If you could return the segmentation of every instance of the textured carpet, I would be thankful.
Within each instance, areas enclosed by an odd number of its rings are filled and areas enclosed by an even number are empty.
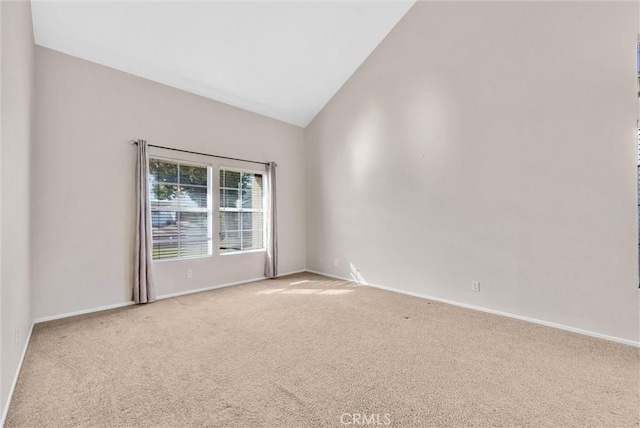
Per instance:
[[[399,426],[406,427],[429,426],[639,427],[639,386],[640,364],[639,349],[538,325],[309,274],[303,274],[238,286],[36,325],[8,415],[6,427],[232,427]]]

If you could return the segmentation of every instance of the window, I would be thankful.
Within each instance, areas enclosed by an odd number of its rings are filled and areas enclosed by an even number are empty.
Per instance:
[[[170,160],[151,158],[149,167],[150,173],[149,181],[150,189],[153,247],[153,260],[183,258],[204,257],[212,254],[211,214],[212,213],[210,168],[206,165],[191,164]]]
[[[264,249],[263,174],[220,169],[220,178],[219,239],[219,248],[221,253],[226,253]]]

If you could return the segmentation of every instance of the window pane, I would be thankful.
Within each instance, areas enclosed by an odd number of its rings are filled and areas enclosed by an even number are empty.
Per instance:
[[[242,232],[242,244],[243,250],[250,250],[259,249],[263,248],[263,230],[246,230]]]
[[[209,254],[209,241],[206,237],[198,240],[181,241],[180,250],[180,257],[191,257],[204,256]]]
[[[220,198],[220,207],[225,208],[239,208],[240,204],[238,194],[239,196],[239,191],[235,190],[221,189]]]
[[[253,250],[264,248],[263,235],[263,174],[244,173],[220,170],[220,187],[219,191],[221,212],[219,214],[220,252],[224,252]],[[235,211],[221,211],[226,209],[232,209]]]
[[[179,245],[178,241],[159,241],[153,240],[153,258],[156,259],[170,258],[174,258],[178,257],[179,253]]]
[[[263,229],[263,216],[262,212],[243,212],[242,215],[242,230]]]
[[[160,239],[177,239],[178,237],[177,212],[152,211],[151,215],[152,221],[152,232],[153,240]]]
[[[180,183],[187,185],[197,185],[206,186],[208,177],[207,176],[207,167],[193,166],[180,164]]]
[[[241,178],[241,174],[240,172],[230,171],[223,171],[224,173],[224,178],[223,180],[224,184],[222,187],[237,189],[239,186]]]
[[[263,199],[262,196],[261,189],[254,188],[253,190],[243,190],[242,208],[249,209],[255,209],[262,210],[262,203]]]
[[[207,208],[207,187],[181,186],[180,201],[181,209],[200,208]]]
[[[161,209],[165,208],[170,207],[177,209],[178,203],[177,199],[178,195],[178,186],[173,185],[157,184],[153,184],[151,187],[151,194],[150,196],[152,209]]]
[[[178,179],[178,164],[164,161],[161,161],[157,159],[150,159],[150,183],[159,183],[164,182],[177,183]]]
[[[210,215],[207,210],[210,205],[208,201],[209,191],[208,173],[209,167],[198,165],[191,165],[157,159],[150,159],[149,165],[150,197],[152,211],[153,259],[160,259],[205,256],[210,254],[211,243],[210,232]]]
[[[252,187],[258,185],[256,186],[262,187],[262,174],[242,173],[242,188],[245,189],[251,189]]]
[[[220,248],[221,252],[238,251],[242,250],[240,239],[240,232],[237,231],[233,232],[229,231],[225,232],[220,231]]]
[[[220,212],[219,215],[219,228],[220,232],[232,231],[236,231],[240,229],[239,216],[240,214],[236,212]]]
[[[248,179],[243,179],[243,189],[242,200],[243,208],[252,209],[262,209],[263,192],[262,183],[262,176],[260,175],[249,174],[245,176]]]
[[[208,235],[208,213],[204,212],[179,212],[179,235],[181,239],[186,238],[202,238],[207,239]]]
[[[242,173],[242,189],[250,189],[253,183],[253,179],[254,175],[250,173]]]

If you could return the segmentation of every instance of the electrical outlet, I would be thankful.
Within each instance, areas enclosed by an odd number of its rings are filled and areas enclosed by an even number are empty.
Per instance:
[[[338,266],[338,260],[336,257],[334,260],[334,266]]]
[[[480,282],[478,281],[472,281],[472,283],[471,287],[472,291],[479,292],[480,290]]]
[[[186,278],[190,279],[191,278],[193,277],[193,271],[190,269],[189,268],[186,272]]]
[[[324,262],[324,258],[322,257],[320,257],[320,260],[319,260],[321,264]]]

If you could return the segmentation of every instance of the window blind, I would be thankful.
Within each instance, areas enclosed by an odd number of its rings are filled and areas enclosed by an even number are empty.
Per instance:
[[[211,177],[210,167],[206,165],[185,163],[177,161],[155,158],[150,158],[150,190],[153,244],[153,260],[164,259],[202,257],[212,255],[211,212]]]

